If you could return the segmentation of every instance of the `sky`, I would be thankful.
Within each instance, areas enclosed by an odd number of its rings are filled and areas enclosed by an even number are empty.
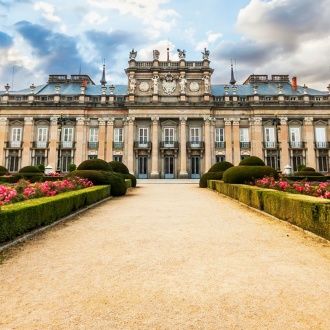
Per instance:
[[[101,81],[103,63],[105,63],[107,84],[127,84],[127,77],[124,71],[128,66],[129,54],[133,47],[137,54],[137,61],[152,61],[154,49],[160,51],[160,60],[166,60],[166,48],[170,48],[170,60],[178,60],[178,49],[186,50],[186,61],[201,61],[205,47],[210,53],[210,66],[214,69],[211,84],[228,84],[230,80],[230,67],[233,62],[237,84],[242,84],[250,74],[285,75],[296,76],[299,85],[305,84],[310,88],[326,91],[330,80],[330,0],[148,0],[0,0],[0,91],[8,83],[13,91],[28,88],[31,84],[40,85],[47,83],[49,74],[88,74],[97,85]]]

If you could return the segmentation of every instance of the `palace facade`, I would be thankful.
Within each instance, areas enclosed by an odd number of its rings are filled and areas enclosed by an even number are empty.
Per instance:
[[[88,158],[99,158],[107,161],[118,160],[124,162],[132,173],[139,178],[198,178],[216,162],[226,160],[236,165],[245,157],[252,155],[260,157],[270,166],[282,171],[288,164],[295,172],[299,164],[310,166],[323,173],[329,172],[330,143],[330,84],[327,91],[319,91],[297,83],[297,78],[290,79],[288,75],[250,75],[242,85],[236,84],[232,67],[228,84],[219,85],[211,83],[213,70],[210,66],[209,53],[205,48],[200,61],[186,61],[185,52],[179,50],[179,60],[159,61],[159,51],[154,51],[152,61],[137,61],[137,53],[133,49],[129,55],[128,66],[125,70],[128,85],[107,85],[104,66],[100,84],[95,84],[88,75],[50,75],[47,83],[40,86],[33,86],[20,91],[11,91],[8,83],[0,94],[0,163],[14,173],[24,166],[41,164],[48,165],[55,171],[67,172],[69,163],[79,164]]]

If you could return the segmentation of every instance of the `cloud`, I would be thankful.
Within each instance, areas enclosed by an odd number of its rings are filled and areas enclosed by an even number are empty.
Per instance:
[[[212,33],[212,31],[208,31],[210,32],[207,32],[207,40],[209,43],[213,43],[217,41],[217,40],[223,36],[223,34],[219,33]]]
[[[85,20],[87,24],[92,25],[100,25],[104,23],[108,20],[108,17],[104,16],[102,16],[96,12],[95,11],[91,11],[84,17],[84,21]]]
[[[61,20],[59,17],[54,15],[55,9],[54,11],[54,6],[42,1],[38,1],[34,6],[34,9],[37,10],[42,10],[44,13],[42,15],[45,19],[51,22],[60,22]]]
[[[2,48],[6,48],[10,47],[13,43],[13,41],[12,37],[5,33],[0,31],[0,49]]]

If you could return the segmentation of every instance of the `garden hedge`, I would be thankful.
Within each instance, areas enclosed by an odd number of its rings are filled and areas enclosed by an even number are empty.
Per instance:
[[[228,169],[229,168],[235,166],[231,163],[226,161],[221,161],[216,163],[212,166],[211,167],[208,171],[209,172],[222,172]]]
[[[202,188],[206,188],[207,186],[207,181],[210,180],[222,180],[224,171],[220,172],[208,172],[203,174],[200,179],[199,183],[199,187]]]
[[[244,185],[228,184],[220,181],[208,180],[208,188],[228,196],[254,208],[258,209],[278,218],[289,222],[305,230],[307,230],[328,240],[330,239],[330,200],[321,199],[316,197],[294,194],[252,186]]]
[[[239,166],[265,166],[265,164],[263,160],[256,156],[251,156],[244,158],[239,164]]]
[[[134,175],[130,174],[131,173],[125,174],[121,173],[121,176],[125,179],[130,179],[131,181],[131,187],[136,187],[137,181],[136,177]]]
[[[94,203],[110,196],[110,186],[97,186],[64,193],[51,197],[44,197],[25,201],[3,206],[1,207],[0,218],[0,243],[8,241],[37,228],[50,224],[61,218],[62,218],[83,207]]]
[[[124,174],[129,174],[129,171],[126,165],[123,163],[119,161],[112,161],[108,163],[111,167],[114,172],[116,172]]]
[[[97,158],[95,159],[91,159],[83,161],[77,168],[77,170],[96,170],[107,171],[112,172],[112,169],[110,165],[105,161],[101,159],[97,159]]]
[[[7,168],[3,167],[5,166],[0,166],[0,176],[4,175],[9,173]]]

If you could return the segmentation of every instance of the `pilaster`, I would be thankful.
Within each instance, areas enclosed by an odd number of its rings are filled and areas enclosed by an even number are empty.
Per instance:
[[[49,147],[48,160],[48,164],[46,165],[50,165],[53,169],[54,173],[55,172],[57,168],[57,164],[58,160],[57,161],[58,135],[58,127],[57,122],[59,117],[57,114],[56,116],[52,116],[50,119],[50,124]]]
[[[262,117],[253,117],[250,122],[251,132],[251,154],[263,159],[262,146],[263,137],[262,130]]]
[[[235,166],[239,164],[241,155],[240,144],[240,122],[240,118],[234,118],[233,121],[233,139],[234,147],[233,145],[234,150],[233,157],[233,165],[235,165]]]
[[[75,154],[75,158],[74,162],[75,162],[77,166],[85,160],[86,160],[86,148],[87,150],[86,141],[86,131],[85,118],[83,117],[77,117],[76,120],[76,139],[75,143],[76,149]]]
[[[107,125],[107,136],[106,151],[105,160],[108,162],[112,161],[113,157],[113,148],[114,130],[114,118],[108,118]]]
[[[127,117],[128,125],[128,148],[127,152],[128,156],[127,162],[127,166],[131,174],[134,174],[134,126],[135,118],[133,117]]]
[[[281,123],[281,130],[279,134],[280,150],[281,157],[280,160],[280,168],[283,169],[286,165],[290,165],[290,158],[288,146],[288,126],[287,124],[288,118],[279,116]]]
[[[205,162],[204,173],[208,171],[210,169],[211,165],[211,131],[210,127],[212,119],[212,118],[207,116],[205,117],[204,118],[204,133],[205,153]]]
[[[159,145],[158,140],[158,131],[159,121],[159,117],[155,116],[153,116],[152,118],[151,116],[152,126],[152,159],[151,178],[155,179],[159,178],[159,171],[158,167],[159,161],[158,157],[159,153],[158,146]]]
[[[24,120],[24,124],[23,145],[22,160],[21,167],[31,165],[31,153],[30,155],[31,145],[32,132],[33,124],[33,117],[25,117]]]
[[[1,149],[0,156],[0,164],[1,166],[5,166],[5,159],[3,150],[4,144],[6,140],[6,136],[8,121],[6,117],[0,117],[0,145]]]
[[[106,124],[107,118],[101,117],[103,118],[98,118],[99,126],[99,139],[98,154],[98,158],[104,160],[105,160],[105,151],[106,133]]]
[[[233,154],[232,150],[233,146],[232,135],[232,123],[230,118],[224,118],[225,126],[225,132],[226,150],[226,161],[233,163]]]
[[[304,120],[305,135],[307,152],[306,150],[306,166],[314,168],[316,168],[316,160],[314,146],[314,135],[313,118],[311,117],[305,117]]]
[[[180,169],[179,178],[183,179],[184,178],[188,178],[187,165],[187,156],[186,145],[187,141],[186,134],[186,127],[187,117],[180,116],[180,164]]]

